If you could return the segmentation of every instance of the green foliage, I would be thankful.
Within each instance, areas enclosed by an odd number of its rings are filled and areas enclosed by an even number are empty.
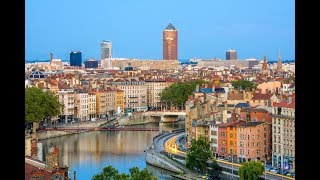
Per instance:
[[[92,178],[92,180],[104,180],[104,176],[103,173],[98,173],[100,174],[95,174]]]
[[[118,174],[118,170],[114,169],[113,167],[109,165],[110,166],[106,166],[103,170],[103,172],[102,172],[104,176],[108,179],[114,179],[117,174]]]
[[[186,163],[187,169],[188,167],[191,171],[192,170],[195,168],[199,169],[201,173],[202,172],[205,172],[207,169],[207,162],[212,156],[210,149],[210,145],[208,141],[203,137],[201,137],[197,140],[192,140],[191,142],[191,146],[187,154]]]
[[[240,176],[240,180],[258,180],[261,175],[263,175],[264,169],[265,171],[263,164],[260,162],[252,161],[248,161],[250,162],[244,162],[240,168],[239,167],[238,175]]]
[[[59,115],[63,106],[59,101],[58,97],[54,94],[50,92],[44,92],[42,89],[34,87],[29,88],[29,87],[25,89],[25,120],[28,122],[39,122],[45,118],[49,119],[51,117]]]
[[[186,102],[187,100],[189,95],[192,95],[193,91],[194,92],[196,85],[199,85],[207,83],[203,80],[193,80],[195,81],[185,82],[177,82],[172,84],[164,89],[161,94],[161,101],[166,102],[172,102],[174,106],[175,105],[181,105],[181,104]]]
[[[249,91],[251,91],[257,88],[257,84],[254,83],[250,81],[246,80],[239,80],[237,81],[233,81],[231,82],[232,86],[236,89],[241,89]]]
[[[121,173],[120,175],[118,172],[119,171],[113,168],[113,167],[109,165],[110,166],[106,166],[101,173],[97,174],[92,177],[92,180],[154,180],[158,179],[156,177],[152,175],[152,173],[145,168],[144,169],[140,171],[138,167],[136,167],[136,166],[129,169],[130,174]]]

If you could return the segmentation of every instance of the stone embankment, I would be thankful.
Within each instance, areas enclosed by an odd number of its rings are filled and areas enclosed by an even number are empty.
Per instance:
[[[150,117],[150,116],[143,113],[137,113],[133,115],[128,117],[119,118],[118,121],[119,126],[128,126],[144,124],[149,123],[153,123],[160,122],[160,118],[156,118]]]

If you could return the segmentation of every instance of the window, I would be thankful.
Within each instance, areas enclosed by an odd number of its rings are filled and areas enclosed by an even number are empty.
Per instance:
[[[249,152],[250,152],[248,149],[247,153],[249,156]]]
[[[260,149],[257,149],[257,155],[260,155]]]
[[[264,138],[266,138],[266,133],[264,133]]]
[[[233,133],[230,133],[230,138],[233,138]]]
[[[260,142],[257,142],[257,147],[261,146],[260,145]]]
[[[230,145],[233,146],[234,144],[234,142],[232,141],[230,141]]]
[[[251,146],[254,147],[254,142],[253,143],[252,141]]]
[[[226,144],[226,140],[224,140],[223,139],[222,144]]]
[[[243,141],[240,141],[239,145],[240,143],[240,147],[243,147]]]
[[[253,136],[252,134],[251,139],[254,139],[254,135]]]
[[[280,129],[281,130],[279,126],[278,128],[278,133],[280,133]]]
[[[265,139],[264,141],[264,145],[266,145],[267,144]]]

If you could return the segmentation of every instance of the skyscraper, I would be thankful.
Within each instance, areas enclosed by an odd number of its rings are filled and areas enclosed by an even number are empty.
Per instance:
[[[178,39],[178,32],[175,28],[170,22],[169,24],[163,31],[163,59],[166,60],[178,60],[178,51],[177,53],[178,45],[177,43]]]
[[[111,41],[103,40],[101,43],[101,60],[107,58],[111,58],[112,56],[112,43]]]
[[[237,60],[237,51],[229,49],[230,50],[226,51],[226,60]]]
[[[80,66],[81,68],[82,64],[82,55],[80,51],[74,51],[70,52],[70,66]]]

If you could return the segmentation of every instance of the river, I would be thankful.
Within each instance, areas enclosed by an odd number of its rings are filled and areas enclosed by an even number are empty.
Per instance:
[[[171,172],[146,164],[144,150],[152,144],[153,137],[159,133],[157,132],[143,131],[93,131],[84,133],[65,136],[42,140],[43,148],[43,156],[45,157],[51,145],[57,145],[59,150],[59,165],[61,166],[65,165],[69,167],[70,176],[73,180],[73,172],[76,171],[76,180],[90,180],[93,175],[102,171],[105,166],[111,165],[121,173],[129,173],[129,169],[134,166],[137,166],[140,170],[146,168],[152,172],[159,180],[170,179],[175,179],[170,176]],[[166,130],[179,129],[184,128],[184,120],[176,123],[165,123],[160,125],[160,129]],[[149,123],[151,124],[140,125],[137,127],[158,127],[160,124],[154,123]]]

